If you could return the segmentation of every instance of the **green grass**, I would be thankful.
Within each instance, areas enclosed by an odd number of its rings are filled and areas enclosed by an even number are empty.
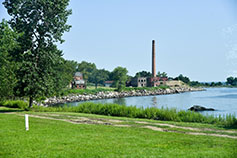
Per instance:
[[[237,119],[235,116],[231,115],[222,116],[218,117],[210,116],[205,116],[199,113],[188,111],[178,111],[175,109],[167,109],[161,108],[163,109],[153,108],[140,108],[133,106],[128,106],[108,103],[106,104],[97,103],[85,102],[87,103],[78,104],[78,106],[70,107],[65,106],[63,107],[46,107],[48,108],[35,106],[30,110],[37,112],[68,112],[85,113],[102,115],[117,116],[121,117],[140,118],[159,120],[165,121],[188,122],[193,122],[211,124],[216,124],[222,126],[226,128],[237,128]]]
[[[23,109],[15,108],[11,108],[0,106],[0,113],[14,112],[18,112],[25,111]]]
[[[143,127],[144,125],[148,125],[156,127],[161,127],[164,129],[167,129],[173,131],[173,130],[179,132],[200,132],[204,133],[221,134],[226,134],[232,136],[237,136],[237,129],[231,129],[232,133],[229,133],[230,130],[216,125],[210,124],[190,123],[185,123],[169,121],[162,121],[143,119],[136,119],[132,118],[122,117],[104,116],[91,114],[75,113],[55,112],[45,112],[47,113],[41,112],[32,112],[28,111],[27,113],[29,114],[57,119],[69,120],[76,119],[83,117],[83,118],[87,118],[90,120],[105,120],[103,121],[112,120],[118,120],[120,121],[115,124],[122,125],[126,125],[138,127]],[[189,127],[196,128],[192,130],[183,128],[184,127]],[[178,126],[176,127],[170,127],[165,124],[172,125]]]
[[[60,91],[60,96],[66,96],[70,94],[95,94],[99,92],[101,92],[114,91],[114,90],[113,88],[109,88],[103,87],[95,89],[90,87],[91,88],[85,89],[68,89],[61,92]]]
[[[12,108],[27,109],[28,107],[28,103],[24,101],[20,100],[5,100],[7,101],[2,101],[0,102],[0,106],[3,106],[11,108]]]
[[[214,158],[219,157],[234,158],[237,154],[237,141],[234,139],[213,137],[209,136],[195,136],[176,133],[159,132],[141,128],[134,127],[128,128],[100,125],[72,124],[66,122],[35,118],[30,118],[30,130],[26,132],[24,128],[24,117],[11,114],[0,114],[0,157],[15,157],[19,158],[24,157],[80,157],[84,158],[89,157],[103,157],[101,158],[112,157],[162,157],[173,158],[179,157],[194,158],[207,157]]]
[[[57,94],[60,96],[66,96],[70,94],[95,94],[99,92],[105,92],[112,91],[116,91],[116,89],[115,88],[107,87],[99,87],[96,89],[92,86],[88,86],[87,89],[67,89],[62,91]],[[139,90],[141,90],[154,91],[160,89],[166,89],[170,87],[164,85],[163,86],[155,87],[126,87],[122,89],[124,90],[121,90],[126,92],[128,91]]]

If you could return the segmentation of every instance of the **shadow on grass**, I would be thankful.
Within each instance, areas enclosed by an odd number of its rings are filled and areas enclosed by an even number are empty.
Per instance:
[[[224,128],[228,130],[229,128],[229,130],[233,129],[237,129],[237,124],[233,124],[235,125],[232,125],[224,127]]]
[[[4,113],[13,112],[21,112],[25,110],[13,108],[9,108],[1,106],[0,107],[0,113]]]

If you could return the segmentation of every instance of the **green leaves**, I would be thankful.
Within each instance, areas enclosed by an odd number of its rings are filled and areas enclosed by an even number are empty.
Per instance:
[[[19,96],[25,96],[30,97],[30,106],[32,102],[32,98],[40,97],[44,96],[48,96],[52,94],[58,89],[57,78],[58,71],[57,73],[56,65],[62,64],[62,52],[57,49],[55,42],[63,42],[62,36],[65,31],[69,31],[71,26],[66,24],[68,16],[71,14],[71,10],[66,10],[70,0],[5,0],[3,3],[7,10],[9,14],[12,18],[9,22],[12,28],[18,32],[23,34],[17,40],[20,46],[12,55],[13,59],[20,65],[18,69],[16,75],[18,80],[17,85],[15,89]]]
[[[5,20],[3,20],[0,24],[0,100],[6,99],[12,97],[13,95],[13,89],[16,83],[16,79],[15,72],[17,65],[17,64],[13,62],[11,57],[10,54],[16,47],[17,49],[18,44],[16,41],[16,39],[19,35],[11,29],[10,28]]]
[[[127,77],[127,73],[128,73],[127,69],[119,66],[120,67],[115,68],[112,73],[113,75],[114,83],[118,91],[122,91],[122,90],[126,85]]]

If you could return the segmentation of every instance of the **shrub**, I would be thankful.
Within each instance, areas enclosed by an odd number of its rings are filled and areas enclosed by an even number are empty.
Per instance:
[[[169,121],[196,122],[200,123],[217,124],[226,127],[237,127],[237,119],[236,117],[232,115],[228,115],[221,117],[222,116],[216,117],[212,116],[206,116],[199,113],[194,112],[190,111],[183,111],[185,110],[178,111],[175,109],[162,108],[160,109],[152,107],[150,108],[140,108],[133,106],[128,106],[116,104],[109,103],[105,104],[97,103],[85,102],[87,103],[82,103],[77,106],[71,107],[63,106],[65,107],[43,107],[33,106],[32,111],[43,112],[72,112],[85,113],[102,115],[115,116],[125,117],[136,118],[140,118],[151,119]]]
[[[7,100],[9,101],[4,101],[0,103],[1,106],[9,107],[10,108],[14,108],[27,109],[28,107],[28,103],[24,101],[20,100]]]

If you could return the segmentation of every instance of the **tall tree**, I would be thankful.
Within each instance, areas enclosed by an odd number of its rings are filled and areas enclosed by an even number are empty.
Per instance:
[[[115,86],[116,87],[118,91],[122,91],[122,90],[126,85],[127,77],[127,73],[128,73],[127,69],[119,66],[120,67],[115,68],[112,73],[113,73],[113,77]]]
[[[76,61],[66,60],[62,58],[62,63],[55,66],[57,67],[53,68],[56,70],[56,74],[54,78],[55,80],[56,85],[55,88],[56,92],[60,92],[61,89],[68,87],[71,83],[73,79],[73,77],[76,71],[78,64]]]
[[[57,49],[55,42],[63,42],[62,36],[65,31],[69,31],[70,26],[66,24],[68,16],[71,14],[71,10],[66,10],[70,0],[5,0],[3,3],[7,10],[9,15],[12,17],[10,21],[11,26],[19,32],[24,34],[18,40],[20,45],[20,49],[16,51],[12,54],[15,59],[21,63],[17,76],[19,78],[17,87],[18,95],[23,96],[29,97],[29,106],[32,106],[33,99],[40,96],[47,96],[53,93],[55,89],[55,79],[54,77],[56,73],[54,68],[56,64],[61,64],[61,60],[62,52]]]
[[[96,70],[96,65],[94,63],[90,63],[85,61],[82,61],[82,62],[78,64],[78,68],[77,71],[81,72],[83,75],[83,77],[87,84],[88,79],[91,78],[92,72]]]
[[[98,83],[103,84],[105,80],[106,81],[109,77],[109,72],[103,69],[98,69],[100,70],[96,69],[92,72],[91,78],[90,80],[95,83],[95,87],[97,90]]]
[[[136,77],[151,77],[152,75],[150,72],[146,71],[140,71],[142,72],[137,72],[135,76]]]
[[[2,100],[7,98],[13,96],[13,89],[15,86],[17,80],[16,79],[15,72],[16,66],[17,64],[12,62],[11,60],[10,52],[14,50],[18,45],[16,41],[16,39],[20,36],[10,28],[5,20],[3,20],[0,24],[0,100]]]

